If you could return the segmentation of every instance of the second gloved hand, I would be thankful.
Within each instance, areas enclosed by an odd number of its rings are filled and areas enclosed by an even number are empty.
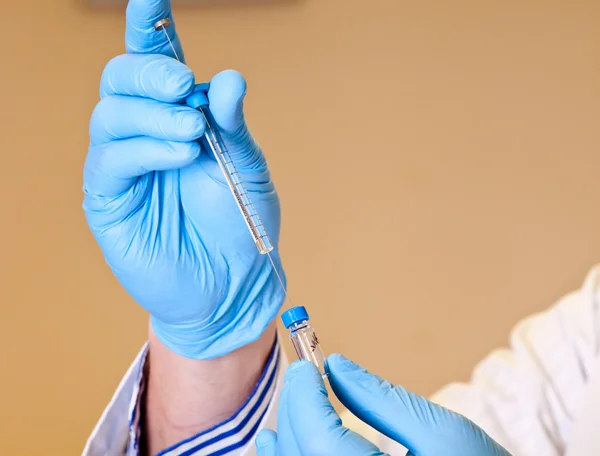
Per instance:
[[[394,386],[339,355],[334,355],[328,358],[329,377],[332,388],[339,399],[354,415],[372,427],[410,450],[409,455],[418,456],[511,456],[508,452],[492,439],[480,428],[463,416],[444,408],[398,386]],[[265,429],[257,436],[256,445],[259,456],[381,456],[386,454],[366,439],[345,427],[329,401],[323,380],[314,365],[305,361],[297,361],[288,368],[278,410],[277,433]]]
[[[133,298],[151,314],[152,328],[161,342],[174,352],[189,358],[206,359],[221,356],[257,339],[276,316],[284,300],[284,296],[267,256],[259,254],[211,151],[203,150],[197,141],[205,129],[203,115],[185,104],[185,99],[194,89],[196,77],[188,67],[170,57],[168,43],[162,31],[154,31],[153,24],[157,17],[170,17],[170,1],[130,0],[127,12],[127,48],[130,53],[113,59],[106,67],[101,80],[101,100],[93,113],[90,125],[90,144],[84,171],[84,209],[88,223],[114,274]],[[251,136],[244,120],[243,107],[246,85],[242,76],[234,71],[224,71],[211,80],[208,94],[211,111],[221,131],[224,140],[244,180],[274,245],[278,243],[280,224],[279,201],[263,154]],[[173,27],[168,30],[179,54],[184,55]]]

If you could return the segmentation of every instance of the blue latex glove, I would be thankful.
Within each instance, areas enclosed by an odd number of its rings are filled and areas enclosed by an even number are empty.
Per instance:
[[[511,455],[471,421],[460,415],[433,403],[424,398],[379,378],[340,355],[333,355],[327,360],[331,387],[338,398],[355,416],[410,450],[409,455],[420,456],[509,456]],[[344,427],[328,398],[326,388],[318,371],[312,364],[305,361],[296,361],[288,369],[281,395],[278,416],[278,433],[268,430],[261,431],[256,440],[258,456],[323,456],[327,455],[362,456],[385,455],[374,444]]]
[[[259,254],[211,151],[203,150],[197,141],[205,129],[202,114],[182,103],[195,87],[195,76],[188,67],[168,56],[171,51],[163,31],[154,31],[153,24],[162,17],[171,17],[169,0],[130,0],[127,10],[126,54],[113,59],[104,69],[100,89],[101,99],[93,113],[90,125],[90,145],[84,171],[84,208],[88,223],[114,274],[133,298],[151,314],[151,324],[158,338],[173,351],[188,358],[205,359],[221,356],[257,339],[276,316],[285,298],[267,256]],[[224,71],[210,81],[209,97],[210,108],[275,246],[279,241],[280,205],[263,154],[252,138],[244,121],[243,104],[246,87],[243,77],[235,71]],[[168,30],[181,58],[183,54],[173,25]]]

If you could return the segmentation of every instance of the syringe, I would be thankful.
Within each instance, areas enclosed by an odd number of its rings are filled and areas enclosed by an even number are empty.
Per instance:
[[[267,254],[273,250],[273,245],[250,197],[242,178],[231,157],[219,132],[217,124],[209,109],[208,90],[208,84],[198,84],[191,95],[186,100],[188,105],[202,113],[206,125],[204,135],[202,139],[207,147],[211,150],[218,164],[222,171],[227,184],[235,199],[258,250],[262,254]],[[180,60],[166,29],[172,22],[166,18],[154,23],[155,30],[163,30],[177,60]]]
[[[270,254],[274,247],[252,201],[240,174],[236,167],[218,130],[218,126],[209,109],[208,93],[208,84],[198,84],[193,92],[186,100],[187,104],[202,113],[206,122],[205,132],[202,140],[212,152],[224,176],[226,182],[244,219],[257,248],[260,254],[267,254],[279,281],[286,295],[287,291],[280,275]],[[154,30],[163,31],[173,52],[176,59],[181,61],[166,28],[171,25],[171,19],[165,18],[154,24]]]
[[[186,103],[203,114],[206,126],[203,138],[204,145],[211,150],[219,166],[239,208],[259,252],[267,255],[286,297],[288,293],[270,253],[274,247],[252,201],[240,174],[233,161],[219,132],[218,126],[209,109],[208,90],[208,84],[198,84],[192,94],[186,98]],[[291,308],[282,314],[282,319],[286,329],[290,329],[290,338],[299,359],[308,360],[316,366],[323,377],[328,378],[325,369],[325,359],[315,332],[308,323],[309,318],[305,308],[300,306]],[[168,34],[167,28],[171,25],[170,19],[164,18],[154,24],[154,29],[163,31],[176,59],[181,61],[177,52]]]

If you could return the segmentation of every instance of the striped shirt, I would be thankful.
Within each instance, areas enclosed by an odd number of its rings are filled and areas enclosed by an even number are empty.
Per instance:
[[[259,429],[275,391],[280,363],[280,343],[276,340],[263,372],[253,391],[240,408],[228,419],[207,430],[197,434],[160,452],[155,456],[223,456],[240,456],[243,447],[255,437]],[[148,346],[145,345],[137,375],[137,379],[129,409],[129,425],[130,435],[127,456],[138,456],[141,430],[141,403],[146,385],[147,373],[147,359]]]

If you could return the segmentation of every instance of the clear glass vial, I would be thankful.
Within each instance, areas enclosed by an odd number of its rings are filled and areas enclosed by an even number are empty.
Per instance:
[[[325,357],[321,348],[316,334],[313,328],[308,324],[309,316],[304,306],[298,306],[290,309],[283,313],[281,317],[285,328],[290,331],[289,336],[297,355],[300,360],[305,360],[311,362],[317,367],[324,379],[328,376],[325,370]]]

